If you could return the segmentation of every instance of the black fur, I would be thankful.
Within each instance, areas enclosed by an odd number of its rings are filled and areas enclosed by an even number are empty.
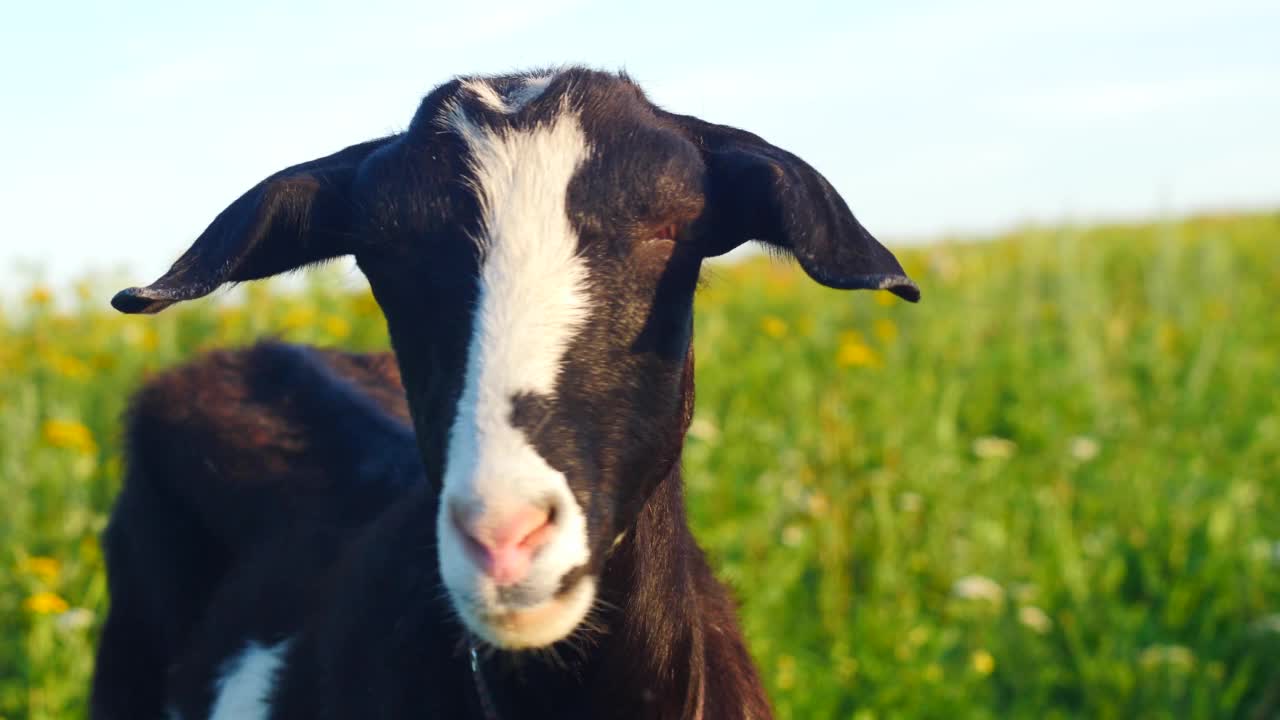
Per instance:
[[[386,316],[399,368],[385,356],[355,356],[268,344],[242,353],[219,353],[154,380],[139,395],[130,414],[128,476],[106,537],[112,605],[99,649],[93,704],[95,718],[156,717],[167,703],[189,719],[208,714],[223,665],[250,643],[291,643],[272,698],[273,718],[464,717],[478,708],[463,650],[467,639],[442,591],[436,559],[436,513],[450,427],[460,393],[480,261],[472,239],[481,228],[465,144],[439,121],[452,102],[461,104],[471,122],[498,129],[544,125],[569,106],[577,115],[593,152],[567,187],[567,209],[591,278],[591,316],[574,335],[553,395],[512,397],[512,422],[552,467],[564,473],[587,518],[590,562],[562,578],[562,591],[587,576],[596,578],[603,609],[572,637],[538,654],[493,652],[483,665],[504,717],[767,717],[768,706],[736,625],[729,596],[715,580],[686,525],[678,461],[692,409],[692,303],[701,261],[753,238],[789,250],[813,278],[839,288],[886,288],[914,301],[919,293],[892,256],[859,225],[837,193],[810,165],[748,133],[661,111],[626,77],[572,68],[557,74],[544,93],[514,115],[493,111],[449,82],[426,97],[407,131],[274,174],[232,203],[160,281],[120,292],[112,303],[124,312],[154,312],[232,281],[261,277],[341,254],[354,254]],[[488,79],[500,94],[520,84],[525,76]]]

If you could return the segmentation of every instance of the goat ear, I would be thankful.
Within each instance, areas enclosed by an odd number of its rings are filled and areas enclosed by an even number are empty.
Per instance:
[[[800,158],[748,132],[706,122],[690,116],[667,115],[688,132],[701,151],[708,170],[706,206],[703,216],[705,233],[710,239],[707,255],[723,254],[749,240],[759,240],[791,253],[814,280],[826,286],[841,289],[885,289],[913,303],[920,299],[920,289],[908,278],[896,258],[858,222],[843,199],[822,175]]]
[[[263,180],[227,207],[163,276],[147,287],[131,287],[116,294],[110,303],[123,313],[156,313],[174,303],[205,296],[225,283],[263,278],[352,252],[352,185],[359,166],[372,152],[393,140],[394,136],[349,147],[331,155],[290,167]]]

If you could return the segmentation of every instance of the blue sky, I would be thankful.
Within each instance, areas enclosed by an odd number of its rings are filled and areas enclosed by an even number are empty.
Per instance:
[[[779,2],[606,4],[561,0],[440,4],[408,0],[275,2],[223,0],[206,4],[162,2],[26,3],[0,11],[0,150],[6,166],[0,177],[0,277],[34,265],[58,282],[91,270],[128,268],[133,279],[158,275],[227,203],[272,170],[405,126],[422,94],[453,75],[572,63],[630,71],[658,102],[674,110],[747,128],[808,159],[834,183],[869,229],[892,244],[959,232],[981,232],[1027,222],[1151,216],[1206,209],[1280,206],[1280,3],[1270,0],[1075,2]]]

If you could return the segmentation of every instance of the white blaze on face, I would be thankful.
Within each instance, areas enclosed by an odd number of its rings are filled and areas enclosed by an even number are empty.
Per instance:
[[[577,117],[566,108],[551,123],[520,130],[493,130],[471,123],[460,106],[453,106],[442,120],[467,143],[482,213],[479,290],[462,393],[450,433],[438,527],[440,568],[455,609],[473,632],[501,647],[542,646],[566,636],[583,619],[594,597],[593,584],[586,580],[563,598],[554,598],[564,574],[589,560],[585,518],[562,473],[551,467],[512,422],[512,397],[520,394],[553,395],[567,348],[588,313],[587,270],[578,253],[578,240],[567,215],[566,198],[569,181],[590,152]],[[526,618],[517,618],[499,599],[495,586],[468,559],[448,512],[454,502],[488,515],[499,516],[553,499],[556,529],[551,541],[537,551],[527,577],[519,585],[523,599],[533,599]],[[469,81],[462,88],[493,109],[509,112],[545,88],[545,81],[504,98],[483,82]]]

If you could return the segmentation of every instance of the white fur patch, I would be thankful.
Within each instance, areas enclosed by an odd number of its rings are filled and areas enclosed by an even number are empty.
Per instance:
[[[268,648],[254,642],[249,642],[243,652],[224,663],[221,676],[215,683],[216,699],[210,713],[210,720],[265,720],[270,714],[270,697],[289,642],[283,641]]]
[[[486,81],[481,79],[470,79],[462,82],[462,88],[492,110],[506,114],[516,113],[527,104],[541,95],[553,79],[555,75],[545,75],[525,79],[515,88],[507,93],[505,97]]]
[[[551,498],[555,505],[557,529],[550,541],[536,552],[528,576],[519,584],[523,597],[550,603],[565,573],[589,560],[585,518],[562,473],[552,468],[511,421],[513,396],[522,393],[553,394],[566,350],[588,312],[588,270],[578,254],[578,239],[566,211],[567,184],[590,152],[577,116],[565,107],[552,123],[522,130],[485,128],[472,123],[457,104],[447,111],[444,123],[463,138],[472,153],[473,182],[480,199],[483,229],[476,239],[481,253],[479,288],[462,394],[450,433],[438,527],[440,570],[456,609],[474,633],[506,647],[543,645],[572,631],[589,609],[593,595],[589,589],[575,594],[538,632],[499,633],[485,617],[516,609],[503,605],[492,582],[469,561],[448,513],[453,502],[495,518]],[[544,637],[553,625],[561,635]],[[486,105],[484,91],[471,90]]]

